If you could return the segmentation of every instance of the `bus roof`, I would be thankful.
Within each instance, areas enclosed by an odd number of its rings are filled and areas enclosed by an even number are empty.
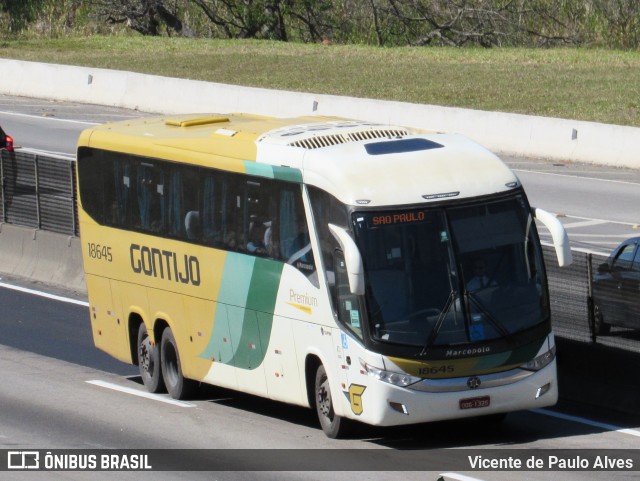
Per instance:
[[[218,168],[237,172],[269,175],[268,170],[252,167],[267,164],[279,170],[294,169],[305,183],[319,187],[350,205],[380,206],[423,203],[449,197],[464,198],[506,191],[519,185],[518,179],[498,157],[476,143],[460,135],[418,131],[413,129],[359,121],[322,117],[305,117],[282,119],[242,114],[193,114],[169,117],[145,118],[97,126],[82,133],[78,145]]]

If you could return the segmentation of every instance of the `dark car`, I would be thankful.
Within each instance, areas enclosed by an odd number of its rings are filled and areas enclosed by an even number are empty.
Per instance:
[[[2,128],[0,126],[0,149],[5,149],[9,151],[13,151],[14,147],[14,142],[12,137],[6,134]]]
[[[622,243],[612,252],[607,261],[599,266],[593,280],[593,289],[595,328],[596,334],[607,334],[612,326],[618,326],[632,328],[640,328],[640,236],[626,240]]]

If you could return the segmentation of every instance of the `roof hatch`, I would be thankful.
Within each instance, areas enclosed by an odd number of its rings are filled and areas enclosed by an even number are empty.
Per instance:
[[[164,120],[165,125],[169,126],[180,127],[186,127],[199,126],[213,124],[218,123],[229,122],[229,119],[226,117],[193,117],[191,118],[183,118],[173,119],[169,118]]]

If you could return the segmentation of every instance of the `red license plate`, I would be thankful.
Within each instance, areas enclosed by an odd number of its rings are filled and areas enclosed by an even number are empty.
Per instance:
[[[488,407],[490,404],[490,396],[481,396],[483,397],[478,397],[462,399],[459,401],[459,405],[460,409],[472,409]]]

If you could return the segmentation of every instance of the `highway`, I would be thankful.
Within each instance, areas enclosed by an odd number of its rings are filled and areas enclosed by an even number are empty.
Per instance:
[[[531,204],[557,214],[568,230],[573,247],[604,254],[609,253],[623,239],[640,234],[640,212],[637,208],[640,203],[640,171],[609,166],[590,165],[503,156],[503,160],[515,171],[526,189]],[[77,137],[82,130],[93,124],[130,119],[143,116],[158,115],[110,107],[86,105],[0,95],[0,125],[15,138],[16,145],[74,156]],[[541,235],[544,241],[551,242],[550,236],[541,228]]]
[[[284,449],[290,458],[302,457],[292,450],[317,450],[323,469],[280,471],[275,460],[271,471],[250,471],[234,468],[212,472],[91,473],[91,479],[126,479],[321,480],[330,479],[405,480],[488,481],[527,480],[637,480],[640,460],[636,460],[633,471],[521,470],[514,471],[472,470],[468,460],[463,463],[450,448],[463,448],[477,455],[495,449],[505,453],[536,453],[540,449],[572,455],[614,448],[637,451],[640,447],[640,417],[621,416],[612,411],[562,403],[554,409],[511,413],[501,426],[489,426],[477,421],[462,421],[384,429],[360,426],[349,440],[326,439],[311,411],[221,389],[204,387],[193,401],[176,402],[164,395],[149,396],[141,385],[136,368],[112,359],[92,346],[87,301],[80,295],[5,277],[0,280],[0,449],[24,450],[35,449]],[[560,214],[576,247],[606,253],[622,239],[637,234],[640,173],[620,169],[548,162],[541,160],[506,158],[525,186],[532,204]],[[24,147],[73,155],[77,133],[92,123],[138,117],[141,113],[109,108],[0,96],[0,125]],[[350,472],[339,462],[338,453],[348,450],[358,457],[387,461],[387,468],[363,472]],[[1,472],[0,479],[87,479],[87,473],[60,472],[25,473]],[[415,457],[403,466],[401,455]],[[336,450],[336,457],[322,450]]]

